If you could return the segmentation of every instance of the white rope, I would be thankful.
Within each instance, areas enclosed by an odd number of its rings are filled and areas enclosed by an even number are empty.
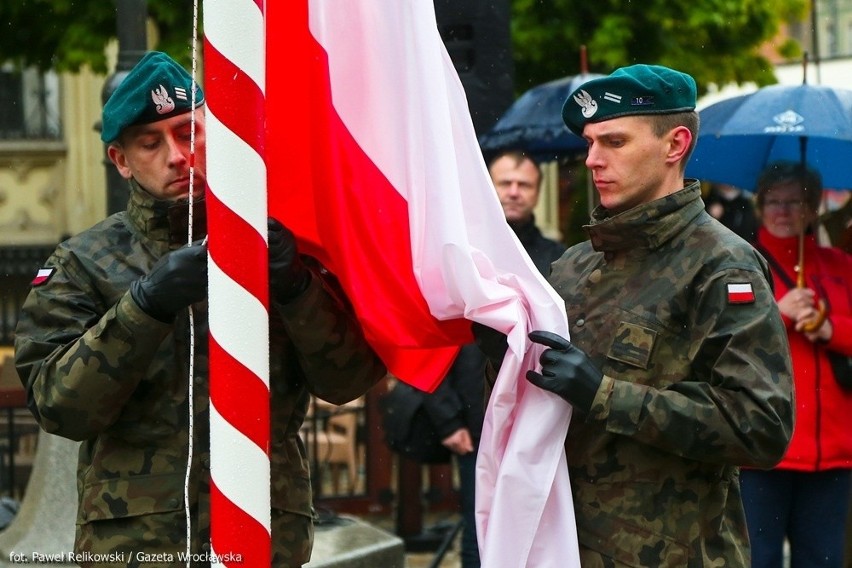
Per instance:
[[[195,363],[195,323],[194,310],[190,304],[189,309],[189,359],[188,382],[188,453],[184,485],[184,501],[186,525],[186,564],[187,568],[191,566],[192,551],[191,547],[192,539],[192,525],[190,501],[190,483],[194,450],[194,385]],[[197,76],[198,0],[193,0],[192,36],[191,40],[192,50],[191,124],[190,141],[188,224],[187,244],[191,245],[193,241],[194,203],[195,144],[196,124],[195,112],[196,108]]]

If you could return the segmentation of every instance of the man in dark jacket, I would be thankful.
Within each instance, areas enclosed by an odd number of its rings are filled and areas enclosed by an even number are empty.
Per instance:
[[[566,248],[561,243],[543,236],[535,222],[534,211],[540,198],[542,177],[538,164],[530,155],[518,150],[507,150],[492,157],[489,163],[489,172],[507,221],[530,256],[538,270],[546,277],[550,272],[550,264],[559,258]]]
[[[485,355],[474,343],[462,348],[447,376],[431,395],[425,398],[424,405],[444,445],[456,455],[460,484],[461,508],[464,521],[461,551],[462,568],[478,568],[480,563],[475,523],[475,471],[477,451],[484,419],[485,385]],[[505,214],[506,219],[535,265],[545,277],[549,274],[551,264],[561,256],[565,249],[561,243],[544,237],[535,223],[533,212],[540,196],[541,174],[538,164],[529,156],[518,150],[507,150],[492,158],[489,164],[489,171]]]
[[[140,566],[140,559],[158,557],[166,565],[177,565],[181,554],[188,551],[193,557],[210,558],[210,496],[207,283],[207,250],[201,240],[185,246],[191,202],[195,239],[204,236],[205,142],[204,99],[186,71],[165,54],[151,51],[130,72],[104,106],[102,140],[108,144],[108,156],[129,184],[129,207],[59,245],[38,274],[23,307],[16,332],[16,367],[28,394],[28,405],[44,431],[81,442],[77,477],[79,499],[75,552],[83,558],[114,558],[120,566]],[[309,561],[313,537],[311,488],[305,449],[298,434],[312,393],[338,405],[358,397],[385,375],[384,366],[366,342],[357,321],[334,290],[332,279],[322,268],[299,255],[292,233],[272,218],[268,226],[270,293],[269,326],[270,434],[272,566],[297,567]],[[189,377],[191,330],[195,339],[194,376]],[[190,176],[192,124],[195,128],[194,175]],[[193,444],[192,463],[188,465],[190,440]]]

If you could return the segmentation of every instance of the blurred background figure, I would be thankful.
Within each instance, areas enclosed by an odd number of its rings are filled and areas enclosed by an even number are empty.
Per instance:
[[[757,233],[758,224],[752,199],[740,189],[734,186],[726,184],[711,184],[707,194],[704,198],[706,209],[711,215],[748,242],[753,242]]]
[[[488,163],[488,168],[507,221],[540,272],[546,277],[550,272],[550,264],[561,256],[565,249],[564,245],[551,239],[544,237],[535,222],[534,210],[538,203],[541,191],[542,174],[539,165],[530,155],[518,150],[506,150],[495,155]]]
[[[848,253],[852,254],[852,192],[846,191],[842,193],[844,200],[840,206],[826,211],[820,217],[820,224],[825,236],[823,241]]]
[[[761,223],[755,245],[768,260],[773,274],[775,297],[786,326],[793,364],[796,411],[793,438],[782,461],[772,470],[743,469],[742,490],[752,551],[752,565],[756,568],[782,566],[782,551],[785,539],[790,543],[791,567],[841,567],[842,563],[852,467],[852,442],[848,422],[852,407],[848,361],[852,351],[852,293],[848,282],[852,270],[852,257],[839,249],[818,246],[813,229],[818,219],[822,188],[819,173],[796,162],[779,162],[766,167],[757,182],[756,208]]]

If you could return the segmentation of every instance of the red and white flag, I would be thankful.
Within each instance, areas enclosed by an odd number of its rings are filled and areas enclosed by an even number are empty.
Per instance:
[[[755,300],[755,296],[751,283],[727,283],[728,301],[733,304],[746,303],[753,303]]]
[[[491,568],[531,566],[561,568],[579,565],[573,509],[563,443],[572,411],[560,397],[534,387],[523,378],[527,369],[535,367],[542,347],[532,346],[525,335],[534,328],[569,335],[562,300],[540,275],[506,223],[478,146],[463,89],[438,33],[432,0],[304,0],[267,5],[267,154],[270,212],[296,232],[303,250],[318,257],[339,277],[371,342],[397,377],[429,391],[440,381],[460,345],[470,341],[470,320],[507,332],[510,348],[489,402],[477,466],[477,523],[483,565]]]
[[[40,268],[31,283],[32,286],[39,286],[44,284],[51,278],[55,271],[55,268],[49,267],[43,267],[45,268]]]

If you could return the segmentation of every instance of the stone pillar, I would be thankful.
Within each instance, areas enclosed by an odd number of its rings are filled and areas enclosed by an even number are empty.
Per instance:
[[[312,559],[304,568],[405,568],[405,549],[403,540],[392,534],[352,516],[340,515],[331,526],[315,526],[314,547],[312,553]]]
[[[40,431],[37,450],[28,484],[19,511],[10,525],[0,533],[0,567],[20,566],[24,562],[39,562],[53,566],[77,566],[69,561],[68,554],[73,548],[77,507],[76,470],[78,443]]]

